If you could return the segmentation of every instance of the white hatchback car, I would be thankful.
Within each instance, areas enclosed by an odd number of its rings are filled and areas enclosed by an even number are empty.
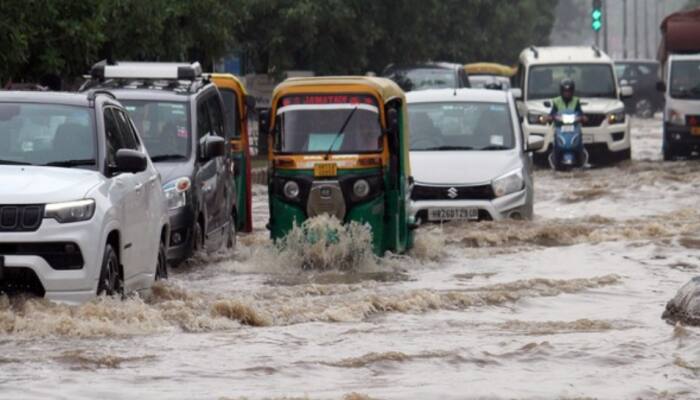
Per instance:
[[[411,212],[419,222],[428,221],[473,220],[530,219],[533,214],[533,189],[531,152],[543,147],[543,139],[533,136],[530,143],[525,144],[513,97],[509,91],[480,89],[441,89],[407,93],[407,98],[411,140],[411,154],[412,174],[415,180],[411,195]]]
[[[152,164],[131,121],[122,106],[107,93],[93,92],[85,94],[12,92],[0,93],[0,225],[0,292],[31,291],[52,300],[76,303],[85,301],[101,293],[114,294],[149,288],[156,277],[167,277],[166,256],[169,233],[169,220],[159,176]]]

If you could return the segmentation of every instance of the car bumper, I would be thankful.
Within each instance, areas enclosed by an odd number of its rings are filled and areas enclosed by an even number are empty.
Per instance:
[[[167,252],[167,258],[170,263],[177,263],[183,261],[191,256],[190,252],[192,247],[194,218],[194,212],[191,208],[186,206],[176,210],[169,211],[170,225],[170,245]]]
[[[700,145],[700,136],[691,134],[691,128],[687,126],[677,126],[666,124],[664,126],[664,142],[671,144],[676,144],[686,146],[696,146]]]
[[[604,146],[607,151],[612,153],[625,151],[631,148],[630,122],[628,117],[624,123],[611,125],[604,121],[601,126],[595,127],[582,127],[582,133],[585,139],[589,138],[591,139],[585,142],[586,147],[600,147]],[[537,135],[542,137],[545,143],[542,149],[536,152],[542,154],[546,153],[552,148],[553,138],[553,128],[550,126],[546,126],[525,124],[525,130],[528,135]]]
[[[479,211],[479,219],[494,220],[498,221],[509,218],[521,218],[527,215],[528,198],[527,191],[525,188],[524,190],[491,200],[425,200],[411,201],[410,210],[411,215],[415,216],[416,221],[427,222],[427,211],[432,208],[477,208]]]
[[[4,262],[3,285],[12,284],[11,279],[15,272],[23,269],[33,272],[40,283],[45,297],[52,300],[74,303],[84,302],[95,296],[101,267],[105,241],[98,225],[91,221],[67,224],[60,224],[53,220],[45,219],[38,230],[33,232],[0,232],[0,248],[4,248]],[[52,266],[48,260],[38,252],[33,254],[27,251],[22,251],[20,255],[16,249],[20,246],[40,248],[50,243],[75,244],[81,253],[83,262],[81,269],[59,269],[56,265]]]

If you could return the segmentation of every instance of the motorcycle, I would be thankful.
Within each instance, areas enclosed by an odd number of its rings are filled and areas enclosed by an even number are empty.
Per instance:
[[[581,117],[573,113],[563,113],[558,115],[554,119],[556,122],[554,130],[554,148],[549,157],[549,163],[552,170],[559,171],[584,167],[588,162],[588,153],[583,144],[583,140],[581,128]]]

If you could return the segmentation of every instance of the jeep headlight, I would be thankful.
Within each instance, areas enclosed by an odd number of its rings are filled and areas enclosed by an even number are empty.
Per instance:
[[[501,197],[522,190],[524,186],[524,183],[522,169],[517,169],[502,176],[492,181],[492,185],[493,191],[496,197]]]
[[[612,125],[613,124],[618,124],[625,123],[626,117],[625,111],[623,110],[618,110],[613,112],[612,112],[607,115],[608,123]]]
[[[45,207],[44,218],[50,218],[54,219],[60,223],[69,223],[89,220],[93,217],[95,210],[95,201],[92,199],[81,200],[68,202],[47,204]]]
[[[671,109],[670,111],[669,109],[669,116],[668,120],[669,124],[680,126],[686,126],[685,115],[675,110]]]
[[[527,116],[528,122],[529,124],[536,125],[546,125],[547,121],[546,114],[532,112],[528,112]]]
[[[184,207],[187,203],[187,193],[191,187],[191,182],[189,178],[185,177],[183,177],[169,181],[163,185],[163,189],[167,204],[168,210],[175,210]]]

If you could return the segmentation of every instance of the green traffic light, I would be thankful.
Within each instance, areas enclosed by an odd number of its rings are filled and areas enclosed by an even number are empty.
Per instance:
[[[596,20],[592,22],[591,26],[594,31],[598,31],[602,28],[602,24],[600,20]]]
[[[602,16],[602,11],[599,9],[594,9],[591,14],[593,19],[596,20],[600,20]]]

